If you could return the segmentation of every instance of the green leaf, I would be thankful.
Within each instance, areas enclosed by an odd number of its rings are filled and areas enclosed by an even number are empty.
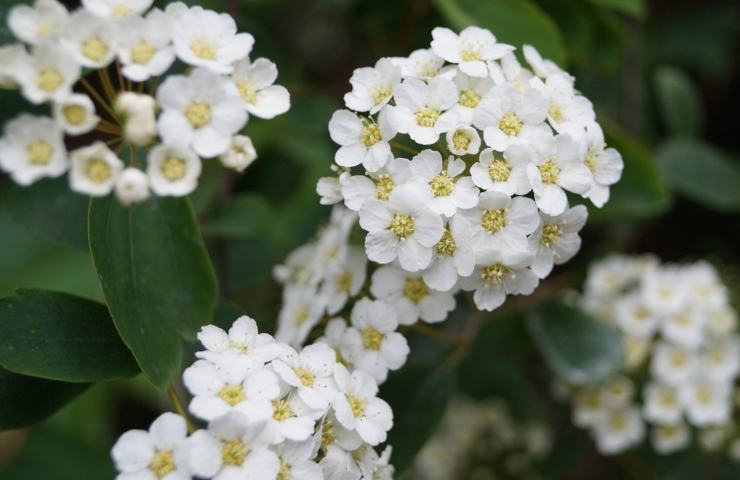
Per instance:
[[[389,432],[388,443],[393,446],[392,462],[396,469],[397,476],[401,474],[412,465],[414,458],[434,432],[444,415],[449,400],[454,390],[455,373],[450,366],[444,364],[432,369],[420,366],[406,365],[403,369],[391,373],[386,383],[381,386],[380,397],[390,403],[394,413],[394,428]]]
[[[701,104],[698,89],[694,82],[685,72],[672,67],[664,66],[657,69],[654,76],[654,86],[658,109],[663,123],[671,134],[682,136],[695,136],[699,134],[702,118]]]
[[[35,424],[52,414],[87,388],[90,384],[60,382],[19,375],[0,368],[0,430],[12,429],[25,427]]]
[[[602,381],[618,370],[623,364],[623,349],[620,335],[617,330],[597,320],[578,309],[556,301],[551,301],[540,305],[527,314],[526,324],[535,343],[550,368],[562,378],[573,384],[588,384]]]
[[[130,352],[119,338],[106,307],[96,302],[67,294],[38,290],[23,290],[18,291],[16,296],[0,299],[0,365],[13,372],[30,376],[69,382],[97,382],[132,376],[140,372]]]
[[[670,197],[668,191],[662,181],[654,157],[648,148],[616,127],[611,125],[605,132],[606,141],[609,146],[618,150],[624,161],[624,170],[621,180],[611,187],[610,198],[603,208],[590,208],[590,217],[595,220],[622,218],[627,219],[638,219],[657,215],[665,211],[670,204]]]
[[[210,321],[217,299],[217,287],[215,275],[188,199],[153,198],[146,202],[128,208],[123,206],[113,197],[92,200],[89,217],[89,234],[92,256],[113,320],[123,340],[132,352],[142,370],[156,387],[164,389],[180,368],[183,350],[183,339],[193,340],[200,326]]]
[[[617,11],[618,12],[640,18],[644,17],[645,13],[645,2],[642,0],[586,0],[595,5]]]
[[[209,236],[230,239],[245,239],[270,233],[276,216],[267,200],[259,195],[251,194],[239,194],[222,206],[204,226],[204,233]]]
[[[492,1],[470,0],[432,0],[435,6],[446,20],[456,29],[460,30],[471,25],[477,25],[491,30],[496,37],[498,41],[520,47],[524,44],[529,44],[535,46],[543,56],[563,65],[566,59],[566,53],[562,36],[553,20],[533,2],[529,0],[498,0]]]
[[[657,155],[659,168],[663,177],[673,190],[711,209],[722,211],[740,211],[740,165],[720,150],[699,140],[677,138],[666,142],[660,147]]]
[[[86,220],[89,198],[71,191],[69,185],[67,176],[59,178],[42,180],[29,187],[25,187],[13,184],[9,188],[6,201],[8,210],[15,220],[24,225],[30,230],[62,245],[84,250],[88,248]]]

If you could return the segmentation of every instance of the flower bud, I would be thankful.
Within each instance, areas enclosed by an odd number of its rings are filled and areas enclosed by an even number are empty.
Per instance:
[[[149,190],[149,181],[147,175],[137,168],[129,167],[122,172],[116,182],[115,187],[115,192],[117,197],[122,204],[128,206],[134,203],[142,202],[148,199],[150,195]]]
[[[151,144],[157,134],[157,125],[154,112],[156,104],[154,98],[148,95],[129,92],[123,92],[117,98],[115,104],[115,108],[123,117],[124,135],[127,140],[137,146],[146,146]]]

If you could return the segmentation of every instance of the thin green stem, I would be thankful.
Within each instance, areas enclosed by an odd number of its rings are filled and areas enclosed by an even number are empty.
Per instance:
[[[171,384],[167,390],[168,395],[171,402],[174,408],[178,414],[184,418],[187,424],[188,430],[192,434],[195,430],[194,426],[187,412],[181,403],[173,386]]]
[[[419,151],[411,147],[401,144],[400,143],[391,141],[392,142],[389,142],[391,146],[392,147],[409,154],[416,155],[420,152]]]
[[[84,77],[80,77],[80,82],[82,85],[88,92],[101,106],[106,112],[110,114],[112,118],[116,119],[116,114],[108,103],[95,89]]]

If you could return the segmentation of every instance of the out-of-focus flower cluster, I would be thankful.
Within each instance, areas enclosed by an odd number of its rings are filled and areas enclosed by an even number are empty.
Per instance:
[[[236,320],[228,332],[214,326],[203,327],[197,338],[206,349],[197,353],[198,360],[184,371],[183,381],[192,398],[189,404],[190,414],[207,423],[207,428],[189,432],[186,420],[175,413],[165,413],[153,422],[148,431],[134,430],[124,433],[113,448],[112,455],[119,472],[118,480],[139,479],[187,480],[192,478],[282,480],[392,480],[394,469],[389,463],[390,447],[379,456],[374,447],[384,442],[393,422],[392,412],[387,403],[378,397],[378,385],[372,376],[362,370],[348,370],[328,343],[317,342],[297,350],[258,330],[254,319],[244,316]]]
[[[649,428],[650,441],[656,453],[667,454],[687,448],[694,433],[698,431],[698,442],[709,450],[719,450],[727,446],[736,435],[734,424],[735,384],[740,368],[740,341],[736,328],[736,312],[729,303],[727,289],[713,266],[702,261],[684,265],[662,264],[652,256],[629,257],[613,256],[592,265],[581,301],[584,308],[598,318],[615,326],[622,335],[625,354],[625,368],[601,385],[577,387],[571,391],[574,424],[591,430],[599,451],[605,454],[616,454],[641,444]],[[740,451],[740,440],[736,439],[731,449]]]
[[[514,478],[533,479],[541,477],[532,469],[533,464],[548,455],[552,447],[552,432],[542,423],[523,423],[512,416],[506,403],[500,400],[488,400],[480,402],[459,398],[452,401],[437,432],[420,452],[411,471],[410,477],[431,480]]]
[[[574,88],[575,79],[529,46],[522,47],[528,66],[519,65],[512,46],[499,43],[489,30],[469,26],[458,35],[447,28],[434,28],[431,49],[416,50],[407,58],[381,58],[374,67],[358,68],[350,80],[353,90],[344,96],[346,108],[335,112],[329,124],[330,137],[340,146],[335,155],[335,176],[321,179],[316,187],[324,204],[340,203],[359,214],[359,223],[366,232],[365,247],[368,260],[388,266],[389,276],[421,278],[423,290],[442,298],[460,288],[474,292],[475,304],[483,311],[498,308],[509,294],[530,294],[555,265],[568,261],[580,248],[579,232],[586,222],[587,210],[583,204],[570,205],[582,197],[601,207],[608,199],[610,186],[619,180],[624,165],[618,151],[607,147],[591,103]]]
[[[0,47],[0,87],[17,88],[29,103],[46,107],[47,113],[23,113],[6,123],[0,142],[0,166],[16,183],[26,186],[46,177],[58,177],[68,171],[71,190],[99,198],[114,191],[124,205],[146,200],[151,192],[160,196],[183,196],[195,190],[204,159],[219,158],[224,166],[241,171],[257,157],[250,138],[240,134],[250,115],[267,119],[286,112],[291,104],[286,88],[274,84],[278,73],[275,64],[264,58],[248,59],[255,39],[248,33],[239,33],[233,19],[228,15],[175,1],[164,10],[149,9],[154,0],[82,0],[82,7],[70,13],[58,0],[36,0],[34,4],[14,6],[8,14],[8,26],[20,42]]]

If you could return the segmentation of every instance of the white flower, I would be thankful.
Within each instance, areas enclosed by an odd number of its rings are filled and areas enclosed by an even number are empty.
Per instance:
[[[276,447],[276,452],[279,456],[280,462],[280,467],[279,476],[280,480],[322,480],[324,477],[320,466],[311,459],[314,457],[314,449],[313,440],[301,442],[286,442],[281,444]]]
[[[458,276],[465,277],[471,274],[475,265],[475,258],[470,223],[459,214],[450,219],[441,239],[435,244],[432,260],[429,267],[422,272],[422,277],[425,283],[433,289],[444,292],[449,291],[456,285]]]
[[[376,172],[392,160],[393,156],[389,142],[396,134],[396,127],[391,118],[390,110],[384,109],[379,114],[377,122],[371,118],[362,118],[348,110],[338,110],[333,114],[329,124],[329,132],[332,140],[340,146],[335,155],[335,160],[338,165],[345,167],[351,167],[362,164],[368,172]]]
[[[456,104],[458,96],[455,84],[444,78],[432,78],[428,83],[416,78],[407,78],[395,89],[394,96],[397,106],[393,111],[399,132],[408,133],[412,140],[423,145],[431,145],[439,139],[439,135],[450,130],[458,123],[455,113],[447,111]]]
[[[399,67],[393,64],[392,60],[388,58],[381,58],[376,62],[375,67],[367,67],[355,69],[350,80],[352,91],[344,95],[344,102],[349,109],[360,112],[368,112],[374,115],[387,104],[391,98],[394,90],[401,80],[401,71]]]
[[[556,216],[551,216],[544,213],[540,213],[541,223],[528,239],[531,251],[536,252],[531,268],[540,278],[544,278],[552,271],[553,265],[560,265],[570,260],[578,251],[581,245],[581,240],[578,234],[585,224],[589,213],[584,205],[577,205]]]
[[[306,441],[314,432],[316,420],[323,415],[325,409],[312,409],[302,401],[299,395],[288,395],[272,401],[271,415],[267,418],[266,433],[272,444],[277,444],[287,441]],[[327,382],[334,382],[330,378]],[[330,383],[327,383],[327,390]]]
[[[227,333],[220,328],[213,325],[207,325],[201,328],[198,334],[198,339],[207,351],[196,352],[196,356],[216,363],[220,355],[228,351],[235,352],[248,358],[254,366],[260,367],[266,363],[274,359],[280,354],[281,350],[271,335],[264,333],[259,333],[256,321],[250,317],[244,315],[235,320]]]
[[[601,207],[609,200],[609,187],[617,182],[621,177],[624,163],[618,151],[613,148],[606,148],[603,131],[597,123],[591,123],[586,126],[585,135],[581,135],[581,156],[584,160],[584,164],[591,170],[593,179],[590,189],[585,196],[590,199],[595,206]]]
[[[111,193],[118,178],[124,167],[123,161],[102,142],[95,142],[89,146],[78,149],[70,153],[71,167],[69,174],[71,190],[95,197],[105,196]]]
[[[15,88],[17,85],[17,71],[21,62],[28,62],[28,55],[24,46],[16,43],[0,46],[0,88]]]
[[[411,170],[414,181],[422,183],[426,192],[426,197],[432,197],[428,202],[429,208],[435,213],[451,218],[460,209],[469,209],[475,207],[478,203],[478,190],[474,185],[472,179],[467,176],[456,178],[465,172],[465,162],[452,156],[448,158],[447,162],[443,162],[441,154],[437,151],[427,149],[415,156],[411,161]]]
[[[456,104],[449,110],[456,115],[458,123],[468,125],[472,124],[475,113],[480,104],[481,99],[485,98],[493,85],[493,83],[489,77],[478,78],[468,76],[458,70],[453,80],[458,90],[458,99]]]
[[[616,324],[624,331],[631,335],[643,338],[650,338],[659,326],[659,317],[651,313],[642,303],[639,293],[633,292],[616,300],[614,306]]]
[[[687,381],[694,373],[698,365],[698,360],[693,352],[670,344],[665,342],[659,341],[654,346],[651,368],[652,374],[659,379],[671,385],[679,385]]]
[[[724,306],[723,307],[711,310],[707,315],[706,328],[708,335],[715,337],[722,337],[728,333],[736,329],[737,325],[737,314],[730,306]]]
[[[247,114],[241,105],[241,100],[235,86],[223,77],[205,69],[196,69],[188,76],[174,76],[167,78],[157,92],[157,99],[162,109],[159,121],[160,134],[166,143],[178,143],[191,145],[198,155],[209,158],[223,154],[228,150],[233,135],[243,128],[247,120]]]
[[[313,288],[297,286],[285,289],[283,297],[283,307],[280,312],[278,320],[278,326],[275,338],[280,341],[295,347],[301,346],[310,332],[319,322],[326,309],[326,298],[318,294]]]
[[[716,270],[712,265],[704,261],[699,261],[684,268],[687,292],[691,299],[692,303],[703,309],[714,309],[721,308],[728,303],[728,291],[723,283]]]
[[[645,306],[655,313],[661,315],[668,315],[679,312],[684,307],[687,297],[686,293],[687,285],[683,280],[684,278],[680,273],[679,267],[668,266],[664,266],[660,268],[651,268],[644,275],[641,282],[641,289],[642,299]]]
[[[142,82],[165,73],[175,60],[174,48],[171,43],[170,17],[160,10],[154,9],[144,18],[133,16],[124,20],[118,29],[116,51],[122,65],[121,71],[124,76],[136,82]]]
[[[185,147],[164,144],[153,147],[149,152],[147,170],[152,191],[161,196],[183,196],[192,192],[195,188],[202,169],[201,161],[194,152]]]
[[[595,118],[593,107],[590,101],[575,91],[572,79],[559,73],[548,75],[544,82],[535,76],[530,82],[531,86],[541,92],[547,101],[548,113],[547,118],[554,129],[561,133],[570,133],[578,136],[582,135],[585,127],[594,122]]]
[[[87,95],[81,94],[74,94],[53,105],[53,110],[54,118],[67,134],[72,135],[79,135],[87,133],[95,129],[100,120],[96,113],[95,107],[93,102]]]
[[[152,143],[157,134],[157,123],[155,117],[156,102],[151,96],[132,92],[124,92],[119,94],[115,101],[115,109],[120,113],[123,118],[124,136],[128,141],[138,146],[147,146]]]
[[[145,480],[166,478],[170,480],[189,480],[191,475],[187,462],[189,455],[187,440],[187,426],[185,420],[180,416],[169,412],[161,415],[152,423],[148,431],[140,430],[130,430],[123,434],[114,445],[111,453],[117,469],[120,473],[117,478],[120,480],[137,479]]]
[[[534,46],[524,44],[522,48],[523,54],[526,60],[536,75],[542,78],[545,78],[552,74],[558,73],[568,75],[563,71],[552,61],[547,59],[543,59]]]
[[[727,338],[719,340],[707,345],[700,357],[701,369],[710,379],[720,382],[726,382],[734,379],[740,371],[740,340],[735,334]]]
[[[607,407],[611,409],[627,406],[633,398],[635,388],[633,383],[629,378],[622,375],[616,375],[601,387],[601,397]]]
[[[530,198],[519,196],[512,198],[506,194],[494,191],[488,191],[480,194],[478,207],[459,212],[470,223],[474,242],[474,249],[496,249],[505,254],[520,252],[529,250],[527,236],[535,231],[540,224],[540,219],[536,205]]]
[[[22,114],[5,124],[4,134],[0,141],[0,167],[11,175],[12,179],[18,184],[27,186],[44,177],[58,177],[68,169],[68,161],[63,139],[63,132],[57,123],[51,118]]]
[[[459,35],[447,28],[438,27],[433,29],[431,46],[435,53],[450,63],[458,64],[461,71],[468,75],[475,77],[485,77],[489,74],[486,61],[499,59],[509,52],[515,50],[513,46],[497,43],[495,37],[489,30],[473,26],[470,26],[461,31]]]
[[[83,6],[95,15],[106,18],[115,18],[141,14],[147,10],[153,4],[153,0],[82,0]]]
[[[532,293],[538,284],[538,278],[528,267],[532,260],[532,255],[528,252],[518,252],[506,255],[496,249],[490,249],[477,252],[476,266],[471,277],[461,278],[461,287],[466,290],[475,290],[474,299],[477,307],[482,310],[491,311],[502,305],[508,294],[523,295],[528,295]]]
[[[484,149],[480,154],[479,161],[472,165],[470,169],[471,176],[475,185],[484,190],[501,192],[510,195],[526,195],[531,189],[526,172],[526,168],[530,161],[530,157],[526,149],[518,145],[511,145],[502,155],[496,154],[492,148]]]
[[[573,423],[578,426],[583,427],[594,427],[607,411],[603,397],[603,393],[601,389],[587,388],[576,393],[573,403]]]
[[[558,135],[554,137],[547,137],[540,142],[539,147],[531,162],[527,167],[527,173],[535,198],[538,207],[545,213],[549,215],[559,215],[567,209],[568,203],[565,190],[582,195],[588,192],[592,181],[591,171],[580,160],[577,143],[568,135]]]
[[[679,312],[663,317],[660,326],[663,338],[677,345],[692,349],[697,348],[703,341],[704,320],[703,313],[697,309],[693,308],[686,308]]]
[[[453,130],[448,131],[446,135],[446,141],[450,153],[461,156],[477,154],[480,150],[481,142],[480,137],[476,129],[473,128],[466,125],[460,124]]]
[[[322,343],[331,347],[334,351],[336,355],[336,361],[348,365],[349,363],[343,356],[341,352],[344,341],[344,334],[348,327],[346,321],[342,318],[338,317],[332,319],[327,323],[322,336],[317,339],[314,343]]]
[[[372,294],[377,298],[391,305],[396,312],[399,325],[411,325],[420,319],[429,323],[436,323],[445,320],[450,312],[455,308],[455,300],[452,292],[443,292],[434,290],[428,287],[419,273],[410,273],[401,269],[394,265],[379,267],[373,274],[370,289]]]
[[[337,420],[347,429],[356,431],[364,442],[374,446],[385,441],[388,431],[393,427],[393,416],[390,406],[383,400],[377,397],[378,389],[376,381],[368,374],[360,370],[356,370],[351,373],[341,364],[336,364],[334,375],[338,390],[332,402]]]
[[[497,85],[504,84],[509,84],[521,92],[527,90],[530,86],[530,80],[533,76],[531,71],[522,67],[514,53],[509,52],[500,59],[500,64],[494,61],[487,62],[493,83]]]
[[[270,364],[282,380],[295,389],[301,400],[309,407],[315,409],[326,409],[334,392],[333,379],[333,372],[336,361],[336,355],[332,348],[322,342],[306,346],[299,353],[291,348],[285,348],[279,357]]]
[[[704,426],[723,423],[731,419],[732,403],[731,399],[732,387],[726,383],[714,382],[696,379],[692,382],[681,386],[679,393],[680,398],[688,419],[693,425]]]
[[[116,181],[115,188],[115,193],[118,199],[124,206],[128,206],[134,203],[142,202],[148,199],[150,195],[149,188],[149,180],[147,175],[139,169],[132,167],[128,167],[121,172]]]
[[[411,77],[425,79],[430,79],[437,76],[440,73],[445,61],[430,49],[419,49],[412,52],[408,58],[404,58],[399,60],[402,71],[403,78]]]
[[[24,96],[32,103],[38,104],[48,101],[61,101],[71,93],[73,84],[80,78],[81,69],[78,63],[62,48],[54,44],[45,43],[34,48],[30,56],[19,62],[17,66],[16,79]]]
[[[276,65],[272,62],[264,58],[259,58],[252,62],[247,58],[236,63],[231,78],[235,84],[246,108],[249,113],[263,119],[270,119],[287,112],[290,107],[290,94],[284,86],[274,85],[278,72]]]
[[[319,178],[316,185],[316,192],[320,197],[320,205],[334,205],[338,203],[343,202],[344,198],[341,192],[341,181],[349,178],[350,174],[347,172],[342,172],[339,176],[325,177]]]
[[[404,269],[410,271],[418,271],[427,267],[431,261],[433,247],[441,239],[443,232],[442,219],[428,208],[428,197],[421,186],[414,184],[406,184],[394,189],[388,201],[374,200],[367,200],[360,211],[360,226],[369,232],[364,242],[369,260],[384,264],[390,263],[397,258]]]
[[[345,257],[341,264],[332,270],[328,275],[323,285],[322,291],[327,299],[327,312],[332,315],[340,311],[346,304],[349,299],[357,294],[364,284],[366,278],[367,260],[364,251],[361,247],[349,246],[346,252]]]
[[[233,135],[229,149],[223,154],[219,158],[223,166],[234,169],[238,172],[242,172],[254,162],[257,158],[257,153],[251,139],[247,136],[241,135]]]
[[[116,54],[115,47],[115,36],[116,30],[111,27],[110,23],[84,9],[80,9],[74,12],[65,26],[61,39],[61,44],[74,58],[83,67],[98,69],[108,66],[114,59]]]
[[[62,4],[55,0],[35,0],[33,6],[19,4],[10,9],[7,20],[8,26],[15,36],[26,43],[34,45],[54,38],[59,34],[66,24],[69,18],[68,10]]]
[[[244,415],[234,412],[213,420],[208,424],[208,430],[198,430],[189,439],[189,465],[193,473],[199,477],[226,480],[239,478],[253,480],[275,480],[280,469],[280,462],[276,454],[268,448],[268,443],[264,431],[265,423],[249,423]]]
[[[609,411],[597,422],[594,430],[597,447],[599,451],[603,454],[609,455],[619,453],[641,442],[645,433],[645,426],[638,410],[634,406],[621,409]]]
[[[363,175],[355,175],[343,178],[340,182],[340,190],[345,202],[346,207],[354,211],[359,211],[367,200],[374,199],[385,201],[389,200],[391,194],[396,187],[405,183],[412,177],[409,159],[397,158],[389,161],[387,165],[376,172],[370,172],[369,176]]]
[[[351,314],[352,326],[345,331],[344,340],[343,357],[348,359],[356,369],[362,370],[368,373],[381,383],[385,381],[389,370],[396,370],[402,367],[409,353],[408,343],[404,337],[396,331],[398,327],[398,323],[395,310],[389,305],[381,301],[373,301],[367,298],[362,298],[356,302]]]
[[[183,372],[183,383],[193,396],[189,406],[190,411],[200,419],[211,420],[232,411],[242,412],[250,422],[265,420],[272,414],[272,400],[278,397],[280,390],[277,377],[269,370],[256,368],[248,358],[235,352],[225,352],[217,359],[219,363],[203,360],[198,360]]]
[[[176,53],[179,59],[188,64],[201,67],[205,67],[217,73],[230,73],[234,70],[233,63],[246,58],[249,54],[254,43],[254,38],[249,33],[237,33],[237,27],[233,18],[225,13],[220,14],[197,6],[188,9],[179,2],[168,5],[166,12],[172,17],[172,35]]]
[[[657,382],[651,381],[644,386],[644,403],[643,414],[648,421],[664,425],[671,425],[680,421],[682,417],[682,407],[679,395],[678,390],[672,386]]]
[[[662,425],[653,427],[650,437],[653,448],[659,453],[665,455],[673,453],[683,449],[689,445],[690,439],[690,431],[686,424],[682,422],[669,425]]]
[[[489,93],[480,103],[473,116],[473,122],[476,127],[484,131],[484,139],[487,145],[500,152],[505,151],[511,144],[526,142],[536,143],[547,136],[551,130],[544,122],[547,110],[546,102],[540,93],[533,89],[528,89],[522,93],[518,92],[515,88],[509,85],[497,85],[490,89]]]

